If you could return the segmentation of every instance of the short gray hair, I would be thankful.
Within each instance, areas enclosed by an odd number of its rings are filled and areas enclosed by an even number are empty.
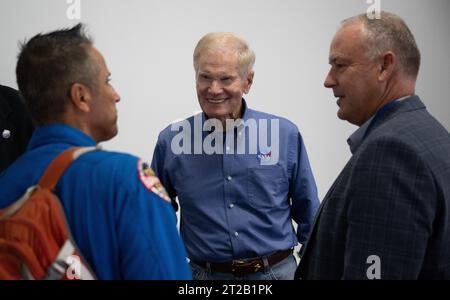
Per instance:
[[[245,40],[233,33],[229,32],[211,32],[202,37],[197,44],[193,54],[194,67],[196,74],[198,73],[200,56],[207,51],[221,51],[230,49],[236,52],[238,56],[240,72],[241,77],[245,77],[248,73],[252,71],[255,61],[255,53],[250,48],[248,44]]]
[[[380,19],[369,19],[366,14],[358,15],[342,21],[341,26],[343,27],[357,23],[362,23],[364,27],[363,32],[365,40],[365,46],[367,50],[367,55],[369,59],[373,59],[380,55],[386,51],[391,51],[395,53],[398,59],[399,65],[404,74],[412,78],[416,79],[420,66],[421,56],[414,37],[405,22],[399,16],[382,10]]]

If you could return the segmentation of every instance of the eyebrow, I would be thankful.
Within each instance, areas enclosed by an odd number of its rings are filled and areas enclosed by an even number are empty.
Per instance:
[[[232,78],[237,77],[237,75],[233,75],[228,73],[225,73],[213,74],[207,71],[199,71],[198,74],[199,75],[214,77],[220,78],[224,77],[228,77]]]
[[[329,62],[330,64],[335,63],[336,63],[337,59],[338,60],[348,61],[349,60],[344,57],[340,55],[337,55],[333,57],[329,57]]]

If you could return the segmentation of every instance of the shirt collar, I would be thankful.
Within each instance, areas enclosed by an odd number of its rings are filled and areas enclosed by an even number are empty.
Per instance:
[[[349,145],[351,153],[354,154],[361,144],[372,121],[374,117],[373,115],[368,121],[367,121],[352,134],[347,140],[347,144]]]
[[[390,109],[397,103],[411,96],[409,95],[397,99],[390,102],[386,104],[382,107],[368,120],[350,136],[347,140],[347,142],[350,148],[351,153],[354,154],[362,143],[364,139],[368,132],[368,131],[372,124],[375,119]]]
[[[67,144],[75,146],[95,146],[97,143],[89,136],[80,130],[76,128],[63,124],[54,124],[50,125],[44,125],[37,128],[34,132],[30,140],[28,147],[29,150],[45,145],[49,144],[58,143]]]

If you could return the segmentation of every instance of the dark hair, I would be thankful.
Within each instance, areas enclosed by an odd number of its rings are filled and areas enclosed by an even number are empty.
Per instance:
[[[80,23],[69,29],[62,29],[45,34],[39,33],[27,42],[22,43],[16,68],[17,81],[20,92],[25,100],[36,125],[46,124],[58,121],[64,111],[69,98],[71,86],[75,83],[81,83],[90,88],[95,89],[95,79],[98,74],[99,67],[88,51],[94,41],[84,33],[84,24]]]

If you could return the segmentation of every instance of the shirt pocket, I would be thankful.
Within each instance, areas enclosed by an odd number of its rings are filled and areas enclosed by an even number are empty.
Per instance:
[[[250,203],[253,207],[260,208],[272,208],[277,207],[282,204],[282,201],[285,201],[288,188],[288,184],[287,177],[282,167],[278,165],[271,165],[269,166],[260,166],[247,169],[248,197]]]

